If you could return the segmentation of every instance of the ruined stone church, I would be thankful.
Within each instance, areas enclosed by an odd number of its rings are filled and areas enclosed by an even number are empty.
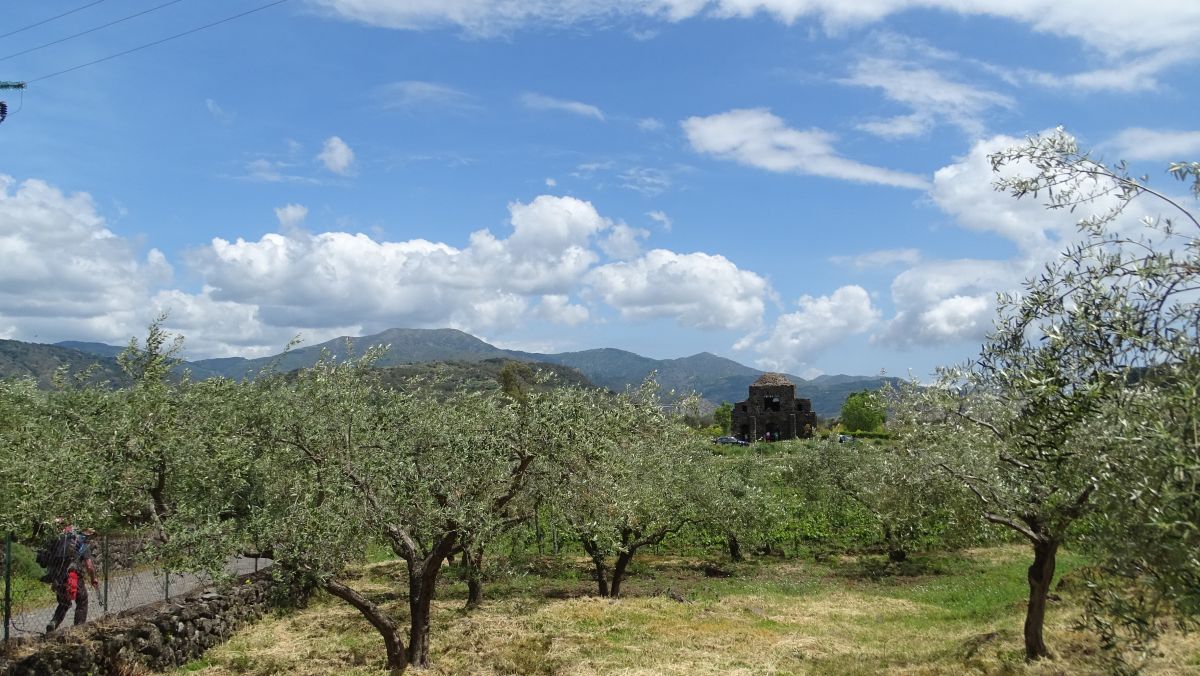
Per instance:
[[[732,432],[742,440],[753,441],[764,438],[770,433],[772,439],[782,440],[811,437],[816,425],[816,415],[812,410],[811,399],[796,399],[795,394],[795,385],[779,373],[765,373],[750,385],[748,399],[734,405],[732,413]]]

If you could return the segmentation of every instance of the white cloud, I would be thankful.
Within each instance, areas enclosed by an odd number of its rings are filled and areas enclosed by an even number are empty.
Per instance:
[[[896,59],[871,56],[861,58],[852,66],[850,75],[841,82],[851,85],[879,89],[888,99],[910,108],[913,114],[858,125],[860,129],[888,138],[895,138],[920,135],[942,120],[958,127],[969,135],[976,136],[984,129],[980,117],[988,110],[995,107],[1010,108],[1015,104],[1010,97],[978,87],[953,81],[933,69]]]
[[[1005,148],[1022,143],[1022,139],[999,135],[975,143],[965,157],[935,172],[930,197],[941,210],[954,217],[956,224],[973,231],[997,235],[1008,240],[1024,254],[1042,259],[1058,253],[1064,240],[1075,235],[1077,221],[1095,210],[1047,210],[1040,199],[1034,198],[1016,199],[993,188],[993,183],[999,178],[1032,173],[1029,164],[1019,163],[1004,167],[999,173],[994,172],[988,156]]]
[[[533,318],[573,326],[591,320],[592,308],[571,298],[608,303],[624,316],[636,319],[665,318],[689,327],[754,329],[760,322],[769,287],[763,277],[740,269],[721,256],[658,250],[639,255],[639,241],[650,233],[601,216],[592,204],[572,197],[543,196],[509,205],[511,231],[505,236],[481,229],[471,234],[464,247],[424,240],[386,241],[361,233],[335,232],[309,233],[299,228],[308,209],[292,203],[275,210],[283,233],[268,233],[255,240],[218,238],[185,254],[186,266],[202,286],[196,292],[167,286],[172,268],[156,249],[140,258],[129,242],[110,233],[87,194],[68,195],[38,180],[19,184],[4,176],[0,186],[0,335],[23,339],[86,339],[121,342],[144,331],[145,323],[159,311],[170,311],[166,328],[186,334],[191,357],[272,354],[298,333],[311,343],[343,335],[360,335],[395,326],[460,328],[477,334],[502,333],[524,326]],[[600,250],[629,259],[601,265]]]
[[[1018,79],[1047,87],[1134,92],[1159,88],[1159,74],[1171,67],[1200,59],[1200,4],[1192,0],[1163,0],[1142,4],[1113,0],[702,0],[435,0],[402,3],[395,0],[309,0],[334,16],[391,28],[417,30],[456,26],[473,36],[494,36],[533,26],[589,23],[604,26],[622,18],[638,27],[634,34],[652,35],[656,30],[644,27],[645,19],[678,22],[698,17],[725,19],[765,15],[789,25],[805,19],[819,22],[831,35],[879,23],[894,15],[922,11],[1013,22],[1034,32],[1071,40],[1085,48],[1086,57],[1103,65],[1067,76],[1029,69],[1017,73]],[[920,134],[928,124],[909,115],[866,122],[863,129],[888,137]]]
[[[928,131],[931,121],[928,116],[917,114],[909,114],[859,123],[855,128],[886,139],[898,139],[922,135]]]
[[[205,101],[206,110],[218,121],[223,124],[230,124],[235,120],[235,115],[226,111],[212,99],[208,97]]]
[[[919,250],[911,248],[902,248],[871,251],[854,256],[834,256],[830,258],[831,262],[841,265],[850,265],[858,269],[874,269],[899,264],[913,265],[921,261],[921,255]]]
[[[662,130],[664,128],[664,124],[658,119],[651,117],[642,118],[637,121],[637,126],[639,130],[646,132],[654,132]]]
[[[443,108],[451,108],[463,110],[477,107],[474,97],[456,88],[440,83],[415,80],[393,82],[376,88],[376,95],[384,108],[407,110],[426,107]]]
[[[1113,91],[1127,93],[1158,90],[1161,86],[1159,75],[1166,69],[1194,59],[1200,50],[1194,45],[1151,53],[1146,56],[1123,58],[1113,64],[1076,73],[1063,75],[1030,69],[1021,69],[1016,71],[1017,76],[1039,86],[1056,89],[1068,88],[1085,92],[1100,91]]]
[[[1190,161],[1200,154],[1200,130],[1191,131],[1175,130],[1156,130],[1134,127],[1122,131],[1105,145],[1112,148],[1113,160],[1122,159],[1130,161]]]
[[[403,29],[422,29],[453,25],[478,35],[493,35],[540,23],[561,24],[600,21],[622,16],[646,16],[668,21],[679,21],[699,16],[720,17],[750,17],[763,13],[789,25],[805,17],[821,21],[829,31],[872,24],[896,14],[914,10],[934,10],[964,16],[981,16],[1016,21],[1037,32],[1074,39],[1101,53],[1114,56],[1194,47],[1200,34],[1200,6],[1192,0],[1162,0],[1152,3],[1133,4],[1119,0],[1058,0],[1054,2],[1031,0],[876,0],[857,2],[842,0],[558,0],[510,0],[502,3],[488,0],[426,0],[418,2],[397,2],[393,0],[312,0],[316,4],[341,17],[387,27]]]
[[[591,271],[587,281],[592,290],[609,305],[619,310],[624,318],[639,320],[666,318],[673,319],[680,325],[705,329],[746,329],[755,327],[761,320],[769,289],[766,280],[752,272],[740,269],[723,256],[700,253],[681,254],[656,248],[634,261],[607,264]]]
[[[647,216],[660,225],[664,231],[669,232],[671,231],[673,225],[673,221],[665,212],[658,210],[647,212]]]
[[[992,327],[997,293],[1016,289],[1029,269],[1021,260],[1005,261],[978,259],[926,262],[902,273],[892,282],[892,300],[898,310],[875,341],[902,347],[921,345],[934,345],[982,339]]]
[[[525,93],[520,98],[521,104],[530,109],[560,111],[604,121],[605,117],[602,111],[596,106],[576,101],[566,100],[535,93]]]
[[[574,326],[584,323],[589,317],[589,310],[584,306],[571,303],[568,295],[562,294],[551,294],[542,296],[537,308],[539,316],[551,322],[570,326]]]
[[[612,226],[608,237],[600,245],[603,251],[612,259],[625,260],[637,257],[641,252],[639,240],[649,237],[650,233],[644,229],[631,227],[623,223]]]
[[[779,316],[766,338],[754,344],[755,351],[762,356],[758,361],[759,365],[772,370],[791,369],[810,362],[815,354],[842,341],[851,336],[864,333],[872,328],[881,317],[881,312],[873,306],[869,293],[859,285],[842,286],[827,296],[815,297],[807,295],[799,298],[797,311]]]
[[[1069,210],[1047,210],[1040,199],[1029,197],[1019,200],[992,188],[996,178],[1034,173],[1031,165],[1020,163],[1004,167],[999,174],[993,172],[988,155],[1021,142],[1018,138],[998,136],[975,143],[966,156],[935,172],[930,199],[960,227],[1009,242],[1011,250],[1000,250],[996,259],[963,259],[923,261],[898,275],[892,282],[891,293],[895,314],[874,340],[897,346],[923,346],[982,340],[992,327],[997,293],[1018,291],[1024,279],[1034,274],[1079,235],[1076,221],[1113,206],[1111,199]],[[1127,215],[1133,220],[1142,214],[1131,212]]]
[[[153,287],[168,280],[173,271],[161,252],[153,248],[142,257],[130,241],[111,233],[88,193],[66,194],[45,182],[33,179],[18,183],[10,176],[0,175],[0,333],[20,339],[44,342],[66,339],[82,339],[124,341],[135,333],[140,333],[151,314],[144,303]]]
[[[707,117],[690,117],[681,124],[694,150],[774,172],[792,172],[861,182],[920,189],[928,188],[928,181],[921,176],[862,164],[838,155],[832,144],[837,139],[833,134],[817,129],[802,131],[787,127],[782,120],[765,109],[741,109]]]
[[[305,206],[298,204],[288,204],[282,207],[278,207],[274,210],[278,221],[281,227],[285,229],[295,228],[306,219],[309,211]]]
[[[622,187],[639,193],[648,197],[659,195],[670,188],[672,184],[672,179],[669,173],[660,169],[644,167],[631,167],[618,175]]]
[[[321,152],[317,157],[330,172],[343,176],[348,176],[352,174],[355,157],[353,150],[338,136],[332,136],[325,141]]]
[[[382,242],[366,235],[343,232],[268,234],[256,241],[214,239],[209,246],[190,252],[189,264],[207,282],[206,303],[234,303],[255,307],[254,320],[275,327],[301,327],[322,330],[355,325],[374,330],[395,326],[455,327],[470,331],[501,330],[516,327],[530,311],[531,296],[566,294],[577,288],[587,271],[599,258],[589,247],[594,237],[611,226],[590,204],[574,198],[541,196],[528,203],[514,203],[509,206],[513,233],[503,240],[485,229],[472,234],[465,249],[425,240]],[[568,309],[572,317],[579,311]]]
[[[549,177],[544,180],[546,186],[552,188],[557,186],[557,180]]]

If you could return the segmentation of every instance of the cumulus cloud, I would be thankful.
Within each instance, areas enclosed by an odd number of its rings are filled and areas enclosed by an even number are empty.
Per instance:
[[[330,172],[343,176],[348,176],[352,174],[355,157],[353,150],[338,136],[332,136],[325,141],[322,150],[317,157]]]
[[[192,252],[188,260],[212,288],[208,295],[215,301],[257,305],[259,319],[271,325],[328,328],[357,324],[378,328],[393,326],[452,326],[469,330],[513,328],[527,312],[530,295],[569,293],[598,257],[588,246],[592,237],[612,225],[591,204],[571,197],[540,196],[531,202],[510,204],[511,235],[503,239],[486,230],[475,231],[464,249],[425,240],[382,242],[365,235],[342,232],[267,234],[257,241],[214,239],[209,246]]]
[[[571,303],[569,296],[562,294],[543,295],[537,307],[538,315],[550,322],[571,326],[579,325],[589,318],[589,311],[585,306]]]
[[[604,121],[605,117],[602,111],[596,106],[576,101],[567,100],[536,93],[524,93],[519,100],[527,108],[535,110],[545,110],[566,112],[576,115],[593,118],[600,121]]]
[[[0,175],[0,286],[0,333],[19,339],[48,341],[72,338],[123,341],[141,329],[150,317],[145,301],[152,289],[170,278],[172,270],[162,253],[155,248],[140,256],[134,244],[110,231],[88,193],[67,194],[43,181],[32,179],[19,183],[10,176]]]
[[[928,187],[928,181],[921,176],[862,164],[839,155],[833,146],[836,136],[820,129],[798,130],[787,127],[783,120],[764,109],[739,109],[707,117],[690,117],[681,124],[694,151],[774,172],[788,172],[900,187],[922,189]]]
[[[897,311],[875,340],[882,343],[902,347],[942,344],[982,339],[991,328],[995,310],[995,301],[997,293],[1016,289],[1033,263],[1019,260],[960,259],[925,263],[905,271],[896,277],[891,288],[892,299]]]
[[[650,234],[646,229],[634,228],[622,223],[614,226],[605,240],[600,245],[602,249],[610,258],[623,260],[637,257],[641,251],[639,240],[647,238]]]
[[[898,275],[891,284],[891,294],[896,313],[873,339],[882,343],[904,347],[982,340],[992,327],[997,293],[1018,290],[1023,280],[1033,275],[1067,245],[1079,237],[1077,221],[1115,205],[1111,197],[1073,210],[1047,210],[1040,199],[1029,197],[1018,200],[993,188],[997,175],[993,170],[987,156],[1022,140],[1005,136],[997,136],[977,142],[965,156],[935,172],[933,186],[929,193],[932,202],[960,227],[1008,242],[1010,250],[999,249],[996,259],[965,259],[921,261]],[[1020,163],[1003,168],[999,176],[1032,175],[1033,167]],[[1132,222],[1140,215],[1133,209],[1127,215]]]
[[[881,312],[873,306],[869,293],[859,285],[842,286],[827,296],[814,297],[806,295],[799,299],[797,311],[780,315],[767,337],[754,345],[755,351],[764,356],[757,361],[760,365],[773,370],[791,369],[810,362],[814,355],[854,335],[861,334],[871,329],[881,317]]]
[[[656,248],[633,261],[613,263],[596,268],[589,273],[587,282],[593,292],[609,305],[619,310],[622,317],[638,320],[664,318],[673,318],[679,325],[707,329],[753,329],[761,320],[769,290],[766,280],[755,273],[741,269],[723,256],[698,253],[683,254]]]
[[[475,333],[504,333],[535,318],[574,327],[592,318],[591,302],[606,302],[626,317],[641,319],[665,318],[689,327],[754,329],[761,321],[765,298],[771,293],[765,280],[719,256],[658,250],[640,254],[640,242],[649,232],[604,218],[591,203],[571,197],[546,195],[509,205],[510,232],[474,231],[462,246],[425,240],[383,241],[363,233],[337,232],[310,233],[300,228],[308,208],[294,203],[275,210],[281,229],[255,239],[217,238],[184,254],[185,266],[202,283],[198,291],[169,287],[171,268],[157,249],[140,256],[129,241],[110,233],[88,194],[69,195],[41,181],[0,178],[0,303],[0,335],[21,339],[86,339],[119,342],[142,332],[147,321],[159,312],[170,312],[167,328],[188,335],[190,356],[259,355],[273,353],[297,334],[314,343],[342,335],[360,335],[395,326],[460,328]],[[611,262],[600,266],[602,250]]]

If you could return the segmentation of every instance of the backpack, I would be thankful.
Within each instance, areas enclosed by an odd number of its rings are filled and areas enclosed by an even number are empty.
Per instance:
[[[65,580],[71,570],[77,569],[80,556],[80,549],[77,536],[73,531],[49,540],[37,554],[36,560],[39,565],[47,570],[41,581],[51,584]]]

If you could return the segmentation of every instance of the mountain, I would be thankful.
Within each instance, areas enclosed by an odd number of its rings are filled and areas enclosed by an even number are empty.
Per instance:
[[[95,342],[71,341],[63,341],[54,344],[54,346],[70,349],[87,354],[100,356],[114,359],[126,348],[123,346],[116,346]]]
[[[113,358],[66,347],[9,340],[0,340],[0,378],[33,377],[41,388],[51,387],[54,374],[64,366],[69,374],[79,374],[90,368],[94,369],[92,380],[120,383],[125,381],[123,373]]]
[[[591,383],[616,391],[637,385],[653,372],[665,392],[698,393],[711,407],[725,401],[733,403],[746,399],[749,385],[764,372],[707,352],[681,358],[657,360],[620,349],[608,348],[550,354],[504,350],[461,331],[450,329],[390,329],[379,333],[357,338],[343,337],[315,345],[290,350],[275,356],[250,359],[239,357],[199,360],[184,364],[197,379],[218,376],[244,378],[270,366],[285,372],[313,365],[325,350],[339,358],[348,355],[348,343],[355,354],[375,345],[390,345],[390,349],[376,364],[382,368],[438,362],[453,362],[458,366],[446,367],[458,381],[484,382],[491,371],[498,371],[502,360],[485,367],[466,367],[469,363],[510,359],[547,364],[576,370]],[[877,376],[825,375],[809,380],[785,374],[797,386],[797,396],[812,399],[814,412],[826,417],[837,416],[849,393],[865,389],[876,389],[897,379]],[[69,342],[43,347],[94,355],[93,359],[109,359],[123,348],[96,343]],[[424,369],[409,369],[405,372],[424,373]]]
[[[317,345],[290,350],[280,355],[251,359],[236,357],[191,361],[192,366],[205,372],[237,379],[259,371],[276,362],[276,369],[286,372],[316,364],[325,350],[337,357],[345,357],[352,351],[357,354],[375,345],[390,345],[391,349],[376,363],[381,367],[415,363],[450,361],[474,361],[491,358],[512,357],[509,353],[464,332],[453,329],[390,329],[380,333],[362,337],[340,337]]]

